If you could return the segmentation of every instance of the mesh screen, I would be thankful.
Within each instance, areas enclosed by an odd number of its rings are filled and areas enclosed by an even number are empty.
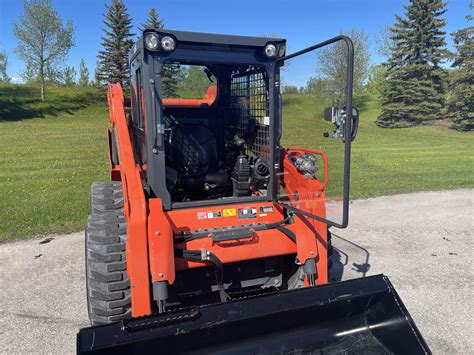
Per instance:
[[[265,159],[269,159],[269,107],[267,81],[264,73],[256,68],[251,68],[245,72],[237,71],[232,74],[231,81],[231,109],[234,121],[237,122],[237,133],[239,137],[245,139],[246,154],[253,157],[261,157]]]

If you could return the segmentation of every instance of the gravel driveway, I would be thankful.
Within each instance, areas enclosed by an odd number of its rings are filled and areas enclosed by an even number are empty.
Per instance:
[[[346,279],[384,272],[391,280],[434,353],[474,353],[472,312],[473,304],[473,268],[474,190],[455,190],[449,191],[409,194],[354,201],[351,205],[350,225],[347,230],[334,230],[335,262],[336,277]],[[62,354],[75,352],[75,336],[78,329],[87,325],[84,267],[83,232],[68,235],[51,237],[0,245],[1,286],[0,291],[0,352],[13,353],[55,353]]]

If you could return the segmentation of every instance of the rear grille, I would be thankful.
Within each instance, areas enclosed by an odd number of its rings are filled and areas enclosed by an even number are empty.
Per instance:
[[[267,82],[265,72],[256,68],[251,68],[244,72],[237,71],[232,74],[231,83],[231,109],[234,121],[237,122],[237,133],[239,137],[246,140],[246,154],[254,158],[261,157],[265,159],[269,159],[269,107]]]

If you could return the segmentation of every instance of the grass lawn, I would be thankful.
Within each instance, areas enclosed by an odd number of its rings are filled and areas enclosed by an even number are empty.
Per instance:
[[[108,114],[104,99],[96,89],[49,88],[46,102],[40,102],[38,88],[22,85],[0,85],[0,195],[0,242],[32,235],[75,231],[83,228],[88,211],[89,190],[91,182],[107,178],[106,128],[108,124]],[[474,187],[474,134],[457,132],[440,126],[433,126],[391,130],[377,128],[373,122],[378,113],[378,106],[375,100],[369,100],[361,113],[361,123],[358,136],[353,145],[352,174],[351,192],[353,197],[363,197],[414,191]],[[316,107],[311,97],[298,95],[284,97],[284,131],[282,142],[285,146],[301,146],[325,150],[329,154],[331,179],[335,182],[329,189],[335,193],[340,186],[341,154],[342,145],[339,141],[322,138],[322,132],[330,130],[331,125],[315,116],[322,107]]]
[[[402,129],[383,129],[376,126],[374,122],[380,111],[376,98],[370,98],[361,110],[359,131],[356,139],[352,145],[351,174],[351,196],[356,198],[428,190],[436,190],[466,187],[474,187],[474,132],[458,132],[442,126],[425,126]],[[299,95],[288,95],[284,97],[283,114],[283,131],[282,142],[284,146],[300,146],[327,151],[330,162],[329,171],[334,182],[328,191],[336,194],[341,191],[342,163],[342,144],[334,139],[323,138],[321,133],[332,129],[331,125],[318,117],[323,107],[316,105],[312,97]]]
[[[91,182],[107,178],[106,128],[108,124],[108,113],[105,105],[100,99],[100,93],[93,89],[84,89],[51,88],[47,90],[45,103],[40,101],[38,88],[21,85],[1,85],[0,90],[0,195],[0,241],[31,235],[55,232],[68,232],[82,229],[88,212],[88,193]]]

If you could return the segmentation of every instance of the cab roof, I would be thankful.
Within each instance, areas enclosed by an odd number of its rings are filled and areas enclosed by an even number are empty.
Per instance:
[[[262,37],[244,36],[232,35],[218,34],[172,30],[166,29],[146,29],[143,33],[155,31],[162,35],[171,34],[180,42],[189,43],[200,43],[224,45],[246,46],[257,47],[263,47],[269,42],[285,43],[287,39],[271,37]]]

